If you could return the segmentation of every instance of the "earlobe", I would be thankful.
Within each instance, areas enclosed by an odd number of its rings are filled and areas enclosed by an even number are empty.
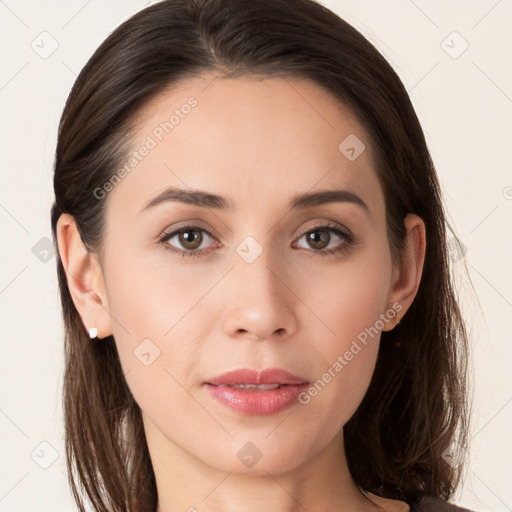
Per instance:
[[[68,214],[62,214],[59,218],[57,224],[57,236],[59,253],[66,275],[69,290],[75,306],[88,333],[90,328],[96,328],[98,337],[103,338],[112,334],[111,322],[102,273],[97,258],[94,254],[88,253],[79,233],[74,218]]]
[[[417,293],[421,279],[424,264],[426,247],[426,231],[424,222],[419,216],[412,214],[408,214],[404,220],[407,233],[405,248],[400,268],[394,268],[392,288],[389,299],[390,304],[399,303],[402,308],[396,317],[398,322],[403,318],[413,301]]]

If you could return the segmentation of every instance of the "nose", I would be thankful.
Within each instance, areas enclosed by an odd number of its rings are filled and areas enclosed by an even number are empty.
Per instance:
[[[298,326],[297,309],[301,303],[300,298],[293,293],[293,269],[286,265],[286,261],[273,258],[270,250],[264,250],[254,261],[249,262],[235,254],[233,267],[226,280],[224,311],[224,327],[226,334],[233,338],[242,338],[256,340],[284,339],[294,335]]]

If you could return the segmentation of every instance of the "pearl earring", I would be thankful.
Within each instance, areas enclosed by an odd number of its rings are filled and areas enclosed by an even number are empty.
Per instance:
[[[93,327],[89,329],[89,337],[92,339],[96,338],[98,333],[98,331],[96,327]]]

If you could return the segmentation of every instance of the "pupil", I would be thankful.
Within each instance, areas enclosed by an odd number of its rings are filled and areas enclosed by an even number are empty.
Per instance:
[[[181,242],[183,245],[189,249],[194,249],[200,246],[202,239],[202,235],[198,231],[192,230],[186,230],[188,231],[183,231],[180,235],[182,239]],[[190,233],[196,233],[197,237],[193,234],[189,237]]]
[[[312,246],[315,248],[323,248],[322,245],[325,245],[326,242],[328,246],[328,237],[329,239],[328,233],[324,230],[318,230],[314,232],[311,232],[309,235],[310,241],[312,242]],[[322,238],[327,238],[327,241],[323,240],[322,242]]]

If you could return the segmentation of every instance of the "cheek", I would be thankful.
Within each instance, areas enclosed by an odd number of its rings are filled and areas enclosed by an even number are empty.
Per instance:
[[[189,396],[183,390],[197,384],[197,373],[194,369],[201,357],[201,343],[210,326],[204,314],[201,299],[211,286],[210,280],[203,281],[180,270],[178,265],[173,266],[171,260],[146,258],[139,253],[139,257],[131,257],[134,252],[124,250],[122,254],[113,254],[105,270],[108,300],[113,332],[122,367],[133,395],[143,410],[161,407],[170,401],[184,403]]]
[[[342,317],[335,326],[337,336],[332,336],[328,342],[317,344],[316,352],[312,357],[318,362],[316,375],[309,388],[302,396],[300,401],[305,407],[308,418],[313,418],[318,427],[322,426],[323,435],[328,438],[336,433],[352,416],[361,402],[369,386],[374,370],[380,343],[380,331],[364,327],[371,315],[358,313],[359,316],[350,316],[350,311],[344,313]]]
[[[318,334],[323,334],[322,342],[332,353],[341,350],[362,332],[374,326],[382,314],[389,308],[388,299],[390,290],[391,262],[385,246],[375,245],[375,250],[363,249],[332,265],[311,265],[308,272],[302,273],[306,277],[295,280],[294,290],[307,305],[313,316],[311,320]]]
[[[378,353],[382,326],[381,316],[388,308],[389,279],[391,270],[391,262],[386,256],[386,251],[362,251],[357,258],[347,259],[334,272],[332,266],[324,275],[316,273],[316,287],[303,283],[300,292],[308,306],[317,316],[312,321],[314,326],[315,354],[310,354],[314,360],[318,361],[316,380],[304,400],[305,407],[311,407],[311,414],[319,417],[321,422],[332,425],[333,415],[337,418],[338,426],[344,424],[356,410],[368,387],[372,377]]]
[[[142,253],[138,247],[118,255],[112,254],[106,270],[109,309],[113,319],[113,330],[120,335],[120,339],[125,338],[128,330],[132,338],[141,338],[169,339],[176,329],[180,329],[190,321],[190,315],[194,316],[194,307],[211,285],[208,280],[202,281],[190,265],[186,271],[171,255],[162,254],[165,250],[157,250],[152,254]]]

